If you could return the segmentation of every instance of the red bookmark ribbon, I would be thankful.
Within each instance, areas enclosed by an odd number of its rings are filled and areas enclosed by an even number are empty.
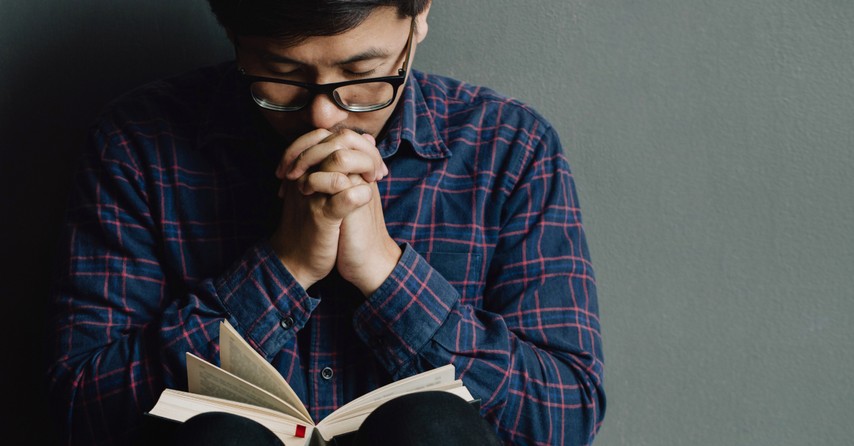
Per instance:
[[[306,426],[302,425],[297,425],[295,431],[295,436],[300,438],[304,438],[306,433]]]

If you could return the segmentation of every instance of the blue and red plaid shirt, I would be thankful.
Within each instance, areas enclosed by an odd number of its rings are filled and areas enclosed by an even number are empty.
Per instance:
[[[165,387],[186,388],[185,351],[218,363],[218,322],[226,318],[283,375],[318,421],[346,402],[386,383],[449,363],[481,404],[481,411],[508,444],[591,444],[604,415],[603,368],[596,290],[573,179],[555,130],[531,108],[484,88],[414,71],[405,87],[404,99],[377,145],[391,173],[378,183],[388,231],[404,250],[400,262],[379,290],[367,298],[334,274],[305,291],[276,258],[267,240],[281,212],[274,172],[285,145],[260,116],[241,84],[232,62],[147,85],[114,102],[96,122],[71,194],[53,308],[49,374],[53,405],[68,444],[125,444]]]

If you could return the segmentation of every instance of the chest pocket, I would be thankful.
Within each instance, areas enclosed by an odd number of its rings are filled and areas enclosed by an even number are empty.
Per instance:
[[[482,255],[477,253],[432,252],[428,252],[424,256],[428,263],[448,281],[454,287],[464,294],[467,290],[478,286],[483,268],[482,259]]]

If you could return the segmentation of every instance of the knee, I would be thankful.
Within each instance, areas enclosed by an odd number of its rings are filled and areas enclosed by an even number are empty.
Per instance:
[[[197,415],[189,419],[179,427],[173,438],[173,442],[167,444],[178,446],[231,446],[236,445],[259,446],[284,446],[281,440],[271,431],[256,421],[228,413],[210,412]]]
[[[398,445],[402,446],[431,445],[443,445],[492,446],[501,444],[492,428],[480,415],[478,411],[473,405],[450,393],[438,391],[412,393],[396,398],[383,404],[366,418],[356,435],[355,442],[356,446],[379,445]]]

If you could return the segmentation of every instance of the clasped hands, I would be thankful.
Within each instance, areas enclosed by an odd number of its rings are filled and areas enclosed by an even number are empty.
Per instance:
[[[282,181],[278,194],[283,203],[280,222],[271,239],[271,244],[284,265],[305,290],[325,277],[335,268],[344,279],[354,284],[366,296],[371,295],[385,281],[400,259],[401,251],[397,243],[389,236],[384,220],[377,182],[389,173],[376,147],[374,137],[346,129],[334,133],[324,129],[317,129],[298,138],[285,150],[275,175]]]

